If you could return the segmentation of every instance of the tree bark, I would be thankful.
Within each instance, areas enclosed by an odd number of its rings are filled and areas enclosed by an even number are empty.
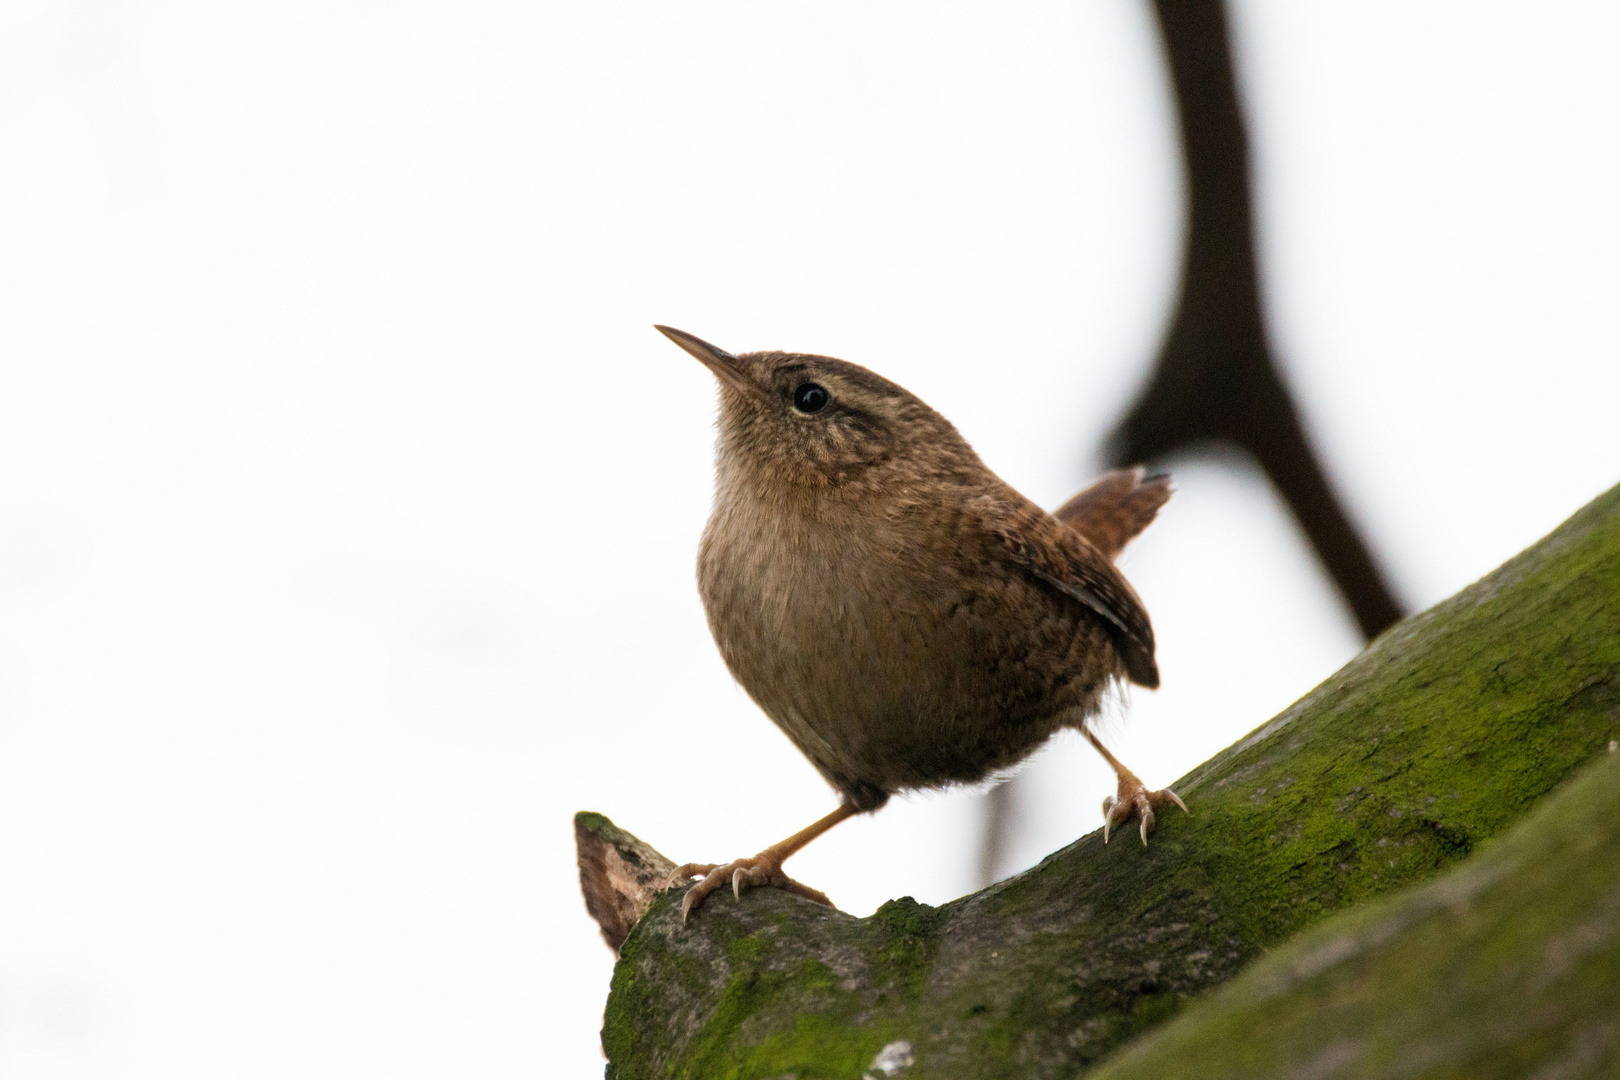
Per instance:
[[[1609,751],[1502,837],[1431,884],[1333,917],[1254,965],[1228,987],[1127,1048],[1093,1074],[1100,1080],[1252,1080],[1263,1077],[1434,1078],[1612,1077],[1620,1072],[1620,753]]]
[[[1024,874],[936,909],[902,897],[862,920],[766,888],[714,899],[682,925],[678,891],[643,893],[648,905],[623,942],[603,1025],[609,1077],[1073,1077],[1325,916],[1432,878],[1516,821],[1540,798],[1620,737],[1620,487],[1584,508],[1549,537],[1450,600],[1398,624],[1305,698],[1177,783],[1193,815],[1165,814],[1146,850],[1131,835],[1105,847],[1093,832]],[[623,835],[595,815],[592,837]]]

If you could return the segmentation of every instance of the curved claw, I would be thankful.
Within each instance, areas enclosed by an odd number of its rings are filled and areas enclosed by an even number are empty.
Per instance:
[[[1190,816],[1190,811],[1180,797],[1172,790],[1148,791],[1139,787],[1132,791],[1122,784],[1125,794],[1122,798],[1111,794],[1103,800],[1104,826],[1104,843],[1108,844],[1113,826],[1125,824],[1134,817],[1139,819],[1139,835],[1144,846],[1148,844],[1147,835],[1155,829],[1156,821],[1154,807],[1173,802]]]
[[[703,878],[689,889],[682,901],[681,912],[683,925],[691,912],[701,907],[711,893],[723,888],[729,876],[734,897],[740,901],[742,885],[775,887],[789,893],[829,907],[834,906],[825,894],[788,877],[782,872],[779,859],[768,859],[763,854],[725,864],[686,864],[671,875],[671,883],[679,877],[703,874]]]
[[[661,888],[666,891],[682,881],[688,880],[695,876],[705,876],[717,868],[717,864],[702,864],[688,863],[677,867],[670,873]]]

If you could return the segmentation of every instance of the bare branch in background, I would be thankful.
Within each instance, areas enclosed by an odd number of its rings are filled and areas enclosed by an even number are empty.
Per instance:
[[[1187,239],[1176,311],[1148,385],[1107,439],[1103,456],[1110,465],[1157,463],[1214,446],[1233,446],[1252,456],[1292,511],[1365,636],[1369,640],[1404,614],[1387,580],[1331,488],[1275,362],[1265,329],[1257,270],[1247,134],[1238,100],[1225,7],[1219,0],[1153,0],[1177,99],[1180,138],[1188,179]],[[1016,798],[1009,782],[986,795],[986,827],[980,861],[981,879],[988,884],[1004,868]]]

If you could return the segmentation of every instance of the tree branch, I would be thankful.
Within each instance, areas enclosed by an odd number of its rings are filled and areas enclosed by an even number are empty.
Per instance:
[[[1423,1077],[1614,1076],[1620,1063],[1620,757],[1612,741],[1610,751],[1498,840],[1439,879],[1381,902],[1335,916],[1259,961],[1226,988],[1120,1053],[1095,1074],[1099,1080],[1252,1080],[1257,1077],[1338,1076],[1370,1080]]]

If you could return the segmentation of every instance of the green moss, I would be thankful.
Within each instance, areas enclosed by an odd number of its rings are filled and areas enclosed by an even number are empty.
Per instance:
[[[834,990],[838,984],[836,974],[821,961],[814,959],[806,959],[798,966],[793,979],[795,985],[809,992]]]
[[[835,1075],[900,1031],[917,1043],[913,1076],[1066,1077],[1167,1018],[1292,935],[1332,914],[1426,880],[1465,859],[1620,735],[1620,493],[1620,488],[1593,503],[1541,544],[1458,596],[1394,628],[1307,697],[1176,784],[1194,813],[1164,815],[1148,849],[1086,836],[1024,875],[936,909],[905,897],[862,921],[768,890],[753,890],[739,903],[709,904],[682,928],[672,899],[656,904],[626,941],[608,1005],[604,1036],[614,1077]]]
[[[718,1005],[689,1054],[670,1075],[705,1080],[744,1080],[791,1075],[803,1080],[857,1078],[884,1044],[892,1040],[893,1022],[861,1022],[834,994],[840,984],[835,972],[816,959],[804,959],[791,972],[751,970],[735,973],[721,994]],[[793,989],[795,1005],[787,1014],[785,1024],[775,1024],[761,1039],[748,1038],[748,1023],[760,1014],[777,1011],[789,986]],[[831,1006],[828,1012],[817,1011],[817,1003]]]
[[[872,923],[883,928],[896,938],[919,939],[931,935],[940,924],[941,910],[931,906],[919,903],[909,896],[885,902],[871,916]]]
[[[1168,1026],[1123,1051],[1096,1074],[1100,1080],[1269,1077],[1306,1074],[1376,1077],[1518,1077],[1541,1073],[1574,1076],[1614,1076],[1620,1065],[1620,859],[1620,754],[1609,754],[1501,839],[1486,844],[1474,858],[1431,883],[1337,916],[1291,942]]]
[[[645,1075],[636,1065],[644,1057],[636,1052],[641,1033],[646,1027],[649,1010],[664,991],[641,976],[642,969],[638,936],[634,930],[621,948],[619,961],[614,968],[609,998],[614,1007],[605,1010],[601,1039],[604,1053],[610,1062],[607,1072],[608,1079],[628,1080]]]
[[[684,1066],[676,1075],[701,1080],[731,1080],[742,1075],[735,1053],[742,1024],[770,998],[780,993],[787,980],[785,974],[768,971],[744,971],[736,974],[729,980],[701,1037]]]
[[[917,998],[923,993],[934,949],[935,935],[944,917],[943,910],[922,904],[908,896],[886,902],[871,917],[872,926],[886,932],[886,940],[875,952],[876,959],[888,968],[887,975],[899,992],[910,998]]]
[[[892,1040],[893,1026],[889,1024],[867,1028],[851,1026],[846,1019],[814,1014],[801,1014],[794,1017],[790,1031],[770,1035],[758,1045],[746,1049],[733,1072],[701,1074],[734,1077],[740,1080],[770,1080],[791,1075],[799,1080],[857,1080],[883,1046]],[[907,1080],[923,1075],[910,1070]]]
[[[770,948],[763,936],[746,935],[733,938],[726,943],[726,956],[735,967],[758,962]]]

